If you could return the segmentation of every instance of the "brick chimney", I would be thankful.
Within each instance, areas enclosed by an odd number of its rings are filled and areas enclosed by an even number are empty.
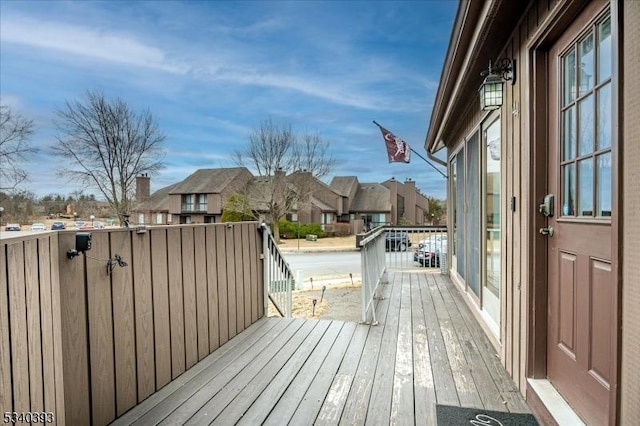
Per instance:
[[[136,176],[136,200],[139,202],[143,202],[147,200],[150,196],[150,179],[146,173]]]

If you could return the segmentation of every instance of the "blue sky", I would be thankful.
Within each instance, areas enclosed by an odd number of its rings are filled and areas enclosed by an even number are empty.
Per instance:
[[[220,2],[57,1],[2,1],[0,7],[0,101],[34,121],[37,129],[31,143],[41,149],[29,165],[30,181],[20,187],[42,195],[53,193],[67,194],[78,189],[55,175],[57,161],[47,152],[54,136],[53,111],[69,100],[81,99],[87,90],[97,90],[112,98],[119,97],[138,110],[149,109],[167,135],[165,162],[168,166],[151,179],[152,191],[182,180],[198,168],[235,167],[230,154],[247,143],[249,132],[270,116],[275,123],[292,126],[294,130],[318,132],[327,141],[338,162],[332,175],[356,175],[361,182],[381,182],[390,178],[415,180],[423,193],[444,199],[446,192],[445,179],[414,154],[410,164],[388,162],[381,133],[371,120],[376,120],[426,157],[423,145],[456,10],[456,1],[258,1]]]

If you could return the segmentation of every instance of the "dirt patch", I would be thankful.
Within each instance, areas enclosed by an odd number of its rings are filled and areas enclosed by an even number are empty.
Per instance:
[[[303,250],[307,251],[312,250],[316,250],[320,251],[327,250],[355,250],[356,246],[355,243],[356,239],[355,235],[344,237],[319,238],[317,241],[308,241],[304,239],[282,239],[278,245],[279,248],[284,251],[290,251]]]
[[[361,318],[361,287],[358,281],[355,285],[333,286],[327,287],[323,294],[322,289],[306,290],[299,290],[293,292],[292,316],[297,318],[318,319],[326,319],[359,322]],[[315,299],[315,308],[313,303]]]

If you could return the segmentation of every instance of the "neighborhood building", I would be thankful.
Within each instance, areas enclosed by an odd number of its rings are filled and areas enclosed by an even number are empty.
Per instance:
[[[502,362],[538,418],[546,424],[633,424],[640,414],[640,268],[640,192],[636,191],[640,167],[640,108],[640,82],[632,66],[640,64],[640,2],[567,0],[510,2],[483,0],[460,2],[424,146],[430,154],[446,150],[449,170],[448,205],[450,275],[499,354]]]
[[[336,176],[327,184],[303,171],[286,175],[286,185],[304,187],[309,196],[308,201],[298,204],[285,218],[294,222],[319,224],[324,227],[334,223],[351,223],[354,234],[379,225],[392,224],[408,224],[421,225],[427,223],[426,217],[429,209],[428,198],[418,190],[415,181],[408,179],[403,183],[392,178],[382,183],[361,183],[356,176]],[[135,224],[158,224],[217,223],[221,221],[225,203],[232,194],[237,193],[249,195],[252,210],[267,217],[266,201],[259,195],[268,193],[273,177],[255,176],[246,167],[199,169],[182,181],[150,193],[150,179],[147,175],[137,176],[136,205],[131,217]]]

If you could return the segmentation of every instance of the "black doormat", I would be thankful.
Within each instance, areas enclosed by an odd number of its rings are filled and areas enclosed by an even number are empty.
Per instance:
[[[454,406],[442,405],[437,404],[436,408],[437,426],[540,426],[533,414],[502,412],[473,408],[467,408]]]

